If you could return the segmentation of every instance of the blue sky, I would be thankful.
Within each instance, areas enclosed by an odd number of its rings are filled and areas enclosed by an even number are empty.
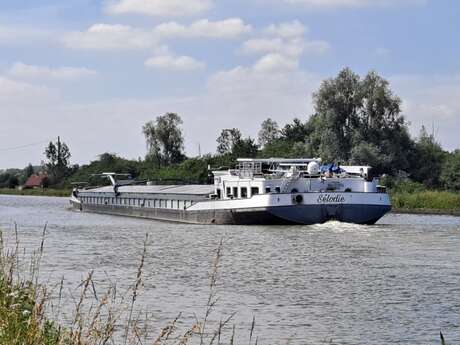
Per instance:
[[[261,122],[269,116],[283,125],[296,117],[306,120],[312,111],[311,96],[323,79],[335,76],[346,65],[362,75],[373,69],[389,80],[395,93],[402,98],[404,114],[410,123],[411,134],[417,134],[422,124],[435,132],[437,140],[448,150],[460,148],[460,46],[457,42],[460,31],[460,3],[455,1],[409,0],[117,0],[106,1],[86,0],[19,0],[13,1],[3,0],[0,6],[0,168],[24,166],[28,163],[38,164],[43,157],[43,142],[59,135],[70,145],[74,163],[86,163],[107,150],[131,158],[143,157],[146,150],[141,128],[144,123],[167,111],[177,112],[183,117],[187,154],[196,156],[199,143],[204,152],[215,152],[215,140],[222,128],[239,127],[244,134],[256,137]]]

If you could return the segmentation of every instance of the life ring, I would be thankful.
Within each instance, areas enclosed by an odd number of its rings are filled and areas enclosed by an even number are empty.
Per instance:
[[[303,203],[303,196],[301,194],[297,194],[294,198],[293,196],[293,202],[297,204],[299,204]]]

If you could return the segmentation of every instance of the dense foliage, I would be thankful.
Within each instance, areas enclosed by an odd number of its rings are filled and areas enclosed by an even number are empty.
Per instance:
[[[165,115],[157,117],[155,122],[151,121],[145,124],[143,128],[143,132],[146,138],[148,153],[146,159],[154,163],[159,167],[164,166],[168,166],[172,164],[178,163],[184,160],[185,156],[183,152],[184,147],[183,143],[184,141],[182,131],[180,127],[183,123],[181,117],[174,113],[166,113]]]

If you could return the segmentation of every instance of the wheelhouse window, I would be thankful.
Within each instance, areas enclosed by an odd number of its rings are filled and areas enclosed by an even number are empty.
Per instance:
[[[233,187],[233,196],[234,198],[238,198],[238,187]]]
[[[247,198],[247,187],[241,187],[240,190],[241,198]]]
[[[257,187],[251,187],[251,195],[255,195],[259,194],[259,188]]]
[[[271,192],[271,188],[270,187],[266,187],[265,189],[265,193],[269,194]]]
[[[280,193],[281,191],[280,187],[278,185],[276,188],[275,186],[275,191],[276,193]]]
[[[233,196],[231,192],[231,187],[226,187],[226,196],[228,197]]]

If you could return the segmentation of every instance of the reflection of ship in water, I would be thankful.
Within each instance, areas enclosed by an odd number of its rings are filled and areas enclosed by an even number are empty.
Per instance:
[[[377,179],[372,178],[370,166],[336,166],[332,165],[320,166],[320,159],[238,159],[238,167],[234,169],[213,171],[214,185],[137,185],[116,180],[117,174],[108,173],[102,174],[110,179],[112,185],[98,188],[74,189],[70,201],[75,208],[84,211],[190,223],[213,224],[306,224],[323,223],[330,220],[362,224],[373,224],[391,209],[389,197],[384,187],[379,186]]]

